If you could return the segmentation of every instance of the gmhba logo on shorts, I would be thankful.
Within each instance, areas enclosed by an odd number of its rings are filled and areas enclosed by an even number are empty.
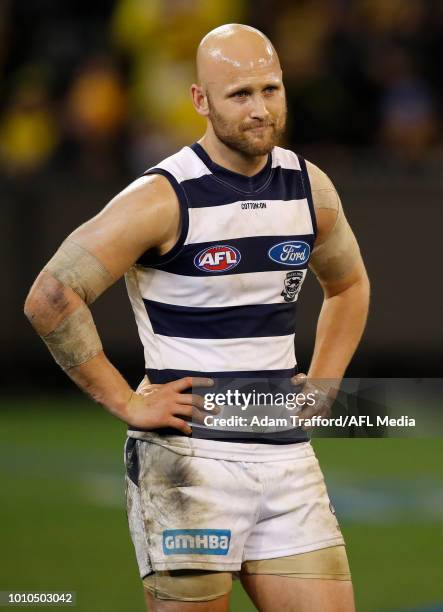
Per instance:
[[[221,529],[176,529],[172,530],[163,530],[163,551],[165,555],[180,554],[198,554],[221,555],[226,555],[229,549],[231,534],[231,530]]]
[[[294,241],[287,241],[279,243],[270,248],[268,252],[269,258],[275,262],[285,265],[292,266],[303,265],[308,261],[310,254],[310,247],[308,243],[300,240],[296,240]]]
[[[198,269],[210,272],[223,272],[231,269],[235,267],[239,264],[241,257],[240,252],[234,247],[227,245],[214,245],[199,252],[194,259],[194,264]]]

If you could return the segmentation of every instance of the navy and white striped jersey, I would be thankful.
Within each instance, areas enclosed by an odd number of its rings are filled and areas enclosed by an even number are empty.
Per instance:
[[[188,375],[213,377],[288,378],[297,372],[294,342],[296,327],[296,306],[316,234],[316,225],[309,180],[304,159],[289,150],[274,146],[264,168],[254,176],[250,177],[233,172],[214,163],[198,143],[193,143],[150,169],[145,174],[161,174],[169,180],[177,195],[181,212],[181,234],[175,246],[166,255],[156,256],[151,251],[144,254],[125,277],[145,355],[146,371],[152,383],[165,383]]]

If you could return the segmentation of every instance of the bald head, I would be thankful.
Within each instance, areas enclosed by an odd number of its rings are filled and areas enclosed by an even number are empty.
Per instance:
[[[211,31],[201,40],[197,53],[197,73],[199,84],[204,87],[220,78],[227,78],[234,77],[238,74],[249,72],[255,72],[265,69],[273,68],[280,70],[279,60],[274,48],[268,38],[260,31],[252,27],[240,24],[226,24]]]

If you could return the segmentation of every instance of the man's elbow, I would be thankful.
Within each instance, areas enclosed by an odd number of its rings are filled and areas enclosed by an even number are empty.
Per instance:
[[[345,277],[341,277],[337,279],[322,279],[321,283],[324,293],[325,299],[332,298],[337,296],[348,297],[354,296],[358,295],[369,302],[370,288],[370,282],[363,262],[360,260],[354,268]]]
[[[44,297],[46,295],[45,286],[45,279],[42,271],[36,279],[30,289],[26,297],[24,305],[24,313],[27,318],[33,327],[37,327],[41,318],[44,317],[46,309],[45,304],[46,301]]]
[[[70,289],[62,284],[47,271],[43,270],[38,276],[31,288],[26,298],[24,306],[24,313],[27,318],[36,331],[41,335],[45,335],[49,333],[71,312],[78,306],[81,298]]]
[[[24,307],[24,313],[29,322],[34,326],[35,315],[36,317],[36,311],[35,298],[33,292],[31,288],[25,300]]]
[[[370,297],[370,292],[371,290],[369,278],[366,270],[363,265],[358,271],[359,272],[343,293],[343,295],[347,295],[356,305],[359,304],[362,309],[367,311],[369,307]]]
[[[366,295],[369,301],[369,299],[371,288],[370,281],[365,267],[362,267],[359,277],[357,280],[357,284],[359,287],[363,295]]]

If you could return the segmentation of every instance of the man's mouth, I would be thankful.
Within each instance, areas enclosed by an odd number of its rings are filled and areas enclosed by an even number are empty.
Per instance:
[[[246,128],[245,127],[246,131],[255,131],[259,132],[263,131],[268,128],[273,126],[272,122],[271,124],[262,124],[250,126]]]

